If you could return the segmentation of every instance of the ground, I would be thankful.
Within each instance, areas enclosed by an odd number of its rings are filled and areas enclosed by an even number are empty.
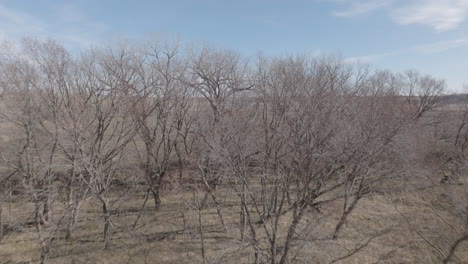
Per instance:
[[[291,263],[440,263],[442,257],[438,251],[448,252],[451,239],[456,236],[456,226],[451,231],[446,228],[446,223],[458,223],[452,213],[453,209],[451,199],[444,194],[449,188],[454,192],[460,191],[461,186],[455,185],[451,186],[443,185],[431,187],[429,183],[427,188],[413,189],[406,190],[400,186],[393,186],[401,190],[388,193],[376,192],[361,200],[356,209],[351,215],[338,240],[332,240],[330,236],[338,220],[338,215],[334,214],[341,205],[337,203],[328,207],[319,213],[312,211],[308,212],[304,222],[300,227],[299,238],[295,240],[291,258]],[[200,234],[198,223],[198,211],[194,205],[193,190],[164,190],[162,197],[162,206],[157,212],[152,206],[152,200],[149,201],[136,228],[132,227],[143,201],[143,192],[132,191],[118,201],[118,211],[113,211],[112,220],[112,237],[110,249],[103,250],[101,234],[102,230],[102,220],[100,206],[95,200],[89,199],[83,203],[78,224],[73,238],[68,241],[64,241],[64,234],[61,230],[52,245],[50,263],[202,263]],[[228,226],[227,232],[222,228],[213,203],[202,211],[202,217],[206,258],[206,263],[251,263],[253,256],[251,249],[240,240],[239,228],[235,223],[239,222],[234,194],[222,188],[217,191],[218,198],[223,200],[223,214]],[[19,199],[3,205],[4,211],[3,219],[16,223],[17,230],[4,238],[0,247],[0,263],[30,263],[38,259],[38,252],[35,228],[31,225],[26,225],[31,215],[26,206],[27,201]],[[456,257],[461,263],[468,263],[468,247],[458,249]],[[290,222],[290,216],[284,215],[281,225],[285,226]],[[339,258],[351,255],[340,262]],[[60,211],[60,204],[53,209]],[[10,212],[16,218],[10,220]]]

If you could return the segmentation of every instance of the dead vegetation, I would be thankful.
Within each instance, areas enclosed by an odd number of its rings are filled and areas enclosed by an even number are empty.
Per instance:
[[[204,48],[185,51],[177,45],[153,44],[142,47],[125,46],[93,51],[74,57],[57,43],[26,40],[21,47],[5,49],[1,54],[0,73],[1,100],[0,249],[0,263],[401,263],[463,263],[467,261],[468,220],[466,182],[466,151],[468,144],[468,108],[458,101],[456,108],[441,105],[444,82],[412,71],[401,74],[370,71],[367,67],[347,64],[335,57],[257,58],[254,64],[235,52]]]

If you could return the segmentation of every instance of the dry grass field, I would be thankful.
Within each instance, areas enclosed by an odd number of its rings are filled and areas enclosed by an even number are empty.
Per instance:
[[[294,263],[440,263],[439,249],[445,252],[450,248],[449,240],[457,231],[445,227],[446,223],[458,222],[453,215],[455,205],[446,192],[462,192],[463,185],[434,185],[428,181],[425,187],[418,183],[407,182],[399,185],[393,184],[391,193],[376,192],[362,200],[350,217],[338,241],[330,238],[339,216],[336,214],[341,203],[332,204],[320,213],[309,211],[301,226],[296,248],[292,253]],[[157,211],[148,204],[135,228],[133,224],[138,216],[143,200],[143,192],[133,191],[118,199],[118,210],[112,211],[112,236],[110,249],[102,249],[102,216],[100,204],[89,198],[82,206],[79,221],[72,239],[65,241],[63,232],[59,232],[50,252],[50,263],[202,263],[199,217],[194,201],[202,198],[203,193],[180,188],[164,191],[162,197],[162,207]],[[235,195],[227,189],[219,188],[217,193],[223,204],[223,212],[228,229],[224,231],[212,202],[202,212],[202,225],[206,255],[206,263],[252,263],[253,253],[239,237],[238,210],[232,210],[239,204]],[[39,249],[36,240],[36,231],[30,220],[32,207],[26,200],[19,197],[12,202],[3,204],[3,218],[8,223],[14,223],[13,230],[2,241],[0,248],[0,263],[33,263],[37,261]],[[460,263],[468,263],[468,246],[459,249],[456,258]],[[286,214],[281,220],[285,226],[292,218]],[[438,174],[432,176],[433,181],[441,180]],[[60,216],[60,203],[54,208]]]

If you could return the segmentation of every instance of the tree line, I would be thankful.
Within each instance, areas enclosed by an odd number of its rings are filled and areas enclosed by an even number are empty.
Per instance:
[[[407,158],[394,143],[412,129],[428,123],[426,116],[438,106],[445,88],[445,81],[413,71],[401,73],[371,70],[368,66],[348,63],[336,56],[298,56],[246,58],[233,51],[208,47],[187,48],[177,43],[163,42],[90,49],[78,55],[70,52],[57,42],[26,39],[18,46],[5,44],[0,54],[1,121],[5,137],[2,142],[1,204],[13,195],[26,197],[35,230],[40,263],[47,263],[54,242],[72,239],[84,203],[91,199],[100,206],[103,248],[111,247],[114,213],[121,200],[130,193],[140,192],[141,202],[131,228],[137,228],[142,215],[152,205],[157,212],[164,204],[161,199],[163,188],[175,181],[194,194],[190,201],[199,213],[199,230],[202,259],[206,259],[203,232],[204,210],[211,205],[216,211],[216,220],[226,233],[234,228],[255,263],[289,263],[304,233],[313,222],[309,216],[319,214],[333,203],[337,217],[330,239],[338,239],[350,215],[362,199],[376,192],[384,182],[401,174],[403,161]],[[466,128],[464,123],[457,131],[455,143],[463,152],[466,148]],[[227,208],[226,201],[220,197],[227,191],[234,193],[235,206]],[[235,210],[238,219],[233,224],[226,219],[226,210]],[[0,240],[7,232],[2,221],[0,208]]]

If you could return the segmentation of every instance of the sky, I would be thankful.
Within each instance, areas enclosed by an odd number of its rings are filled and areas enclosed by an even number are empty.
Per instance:
[[[73,51],[83,50],[93,46],[110,45],[114,42],[125,40],[141,42],[161,38],[177,38],[184,42],[204,43],[214,46],[235,50],[247,56],[253,56],[259,52],[271,56],[306,54],[318,55],[325,54],[340,55],[349,63],[357,62],[370,64],[373,68],[398,72],[413,69],[446,80],[450,91],[463,92],[463,84],[468,84],[468,0],[236,0],[132,0],[81,0],[69,1],[47,0],[0,0],[0,40],[17,41],[24,37],[51,38],[60,42]]]

